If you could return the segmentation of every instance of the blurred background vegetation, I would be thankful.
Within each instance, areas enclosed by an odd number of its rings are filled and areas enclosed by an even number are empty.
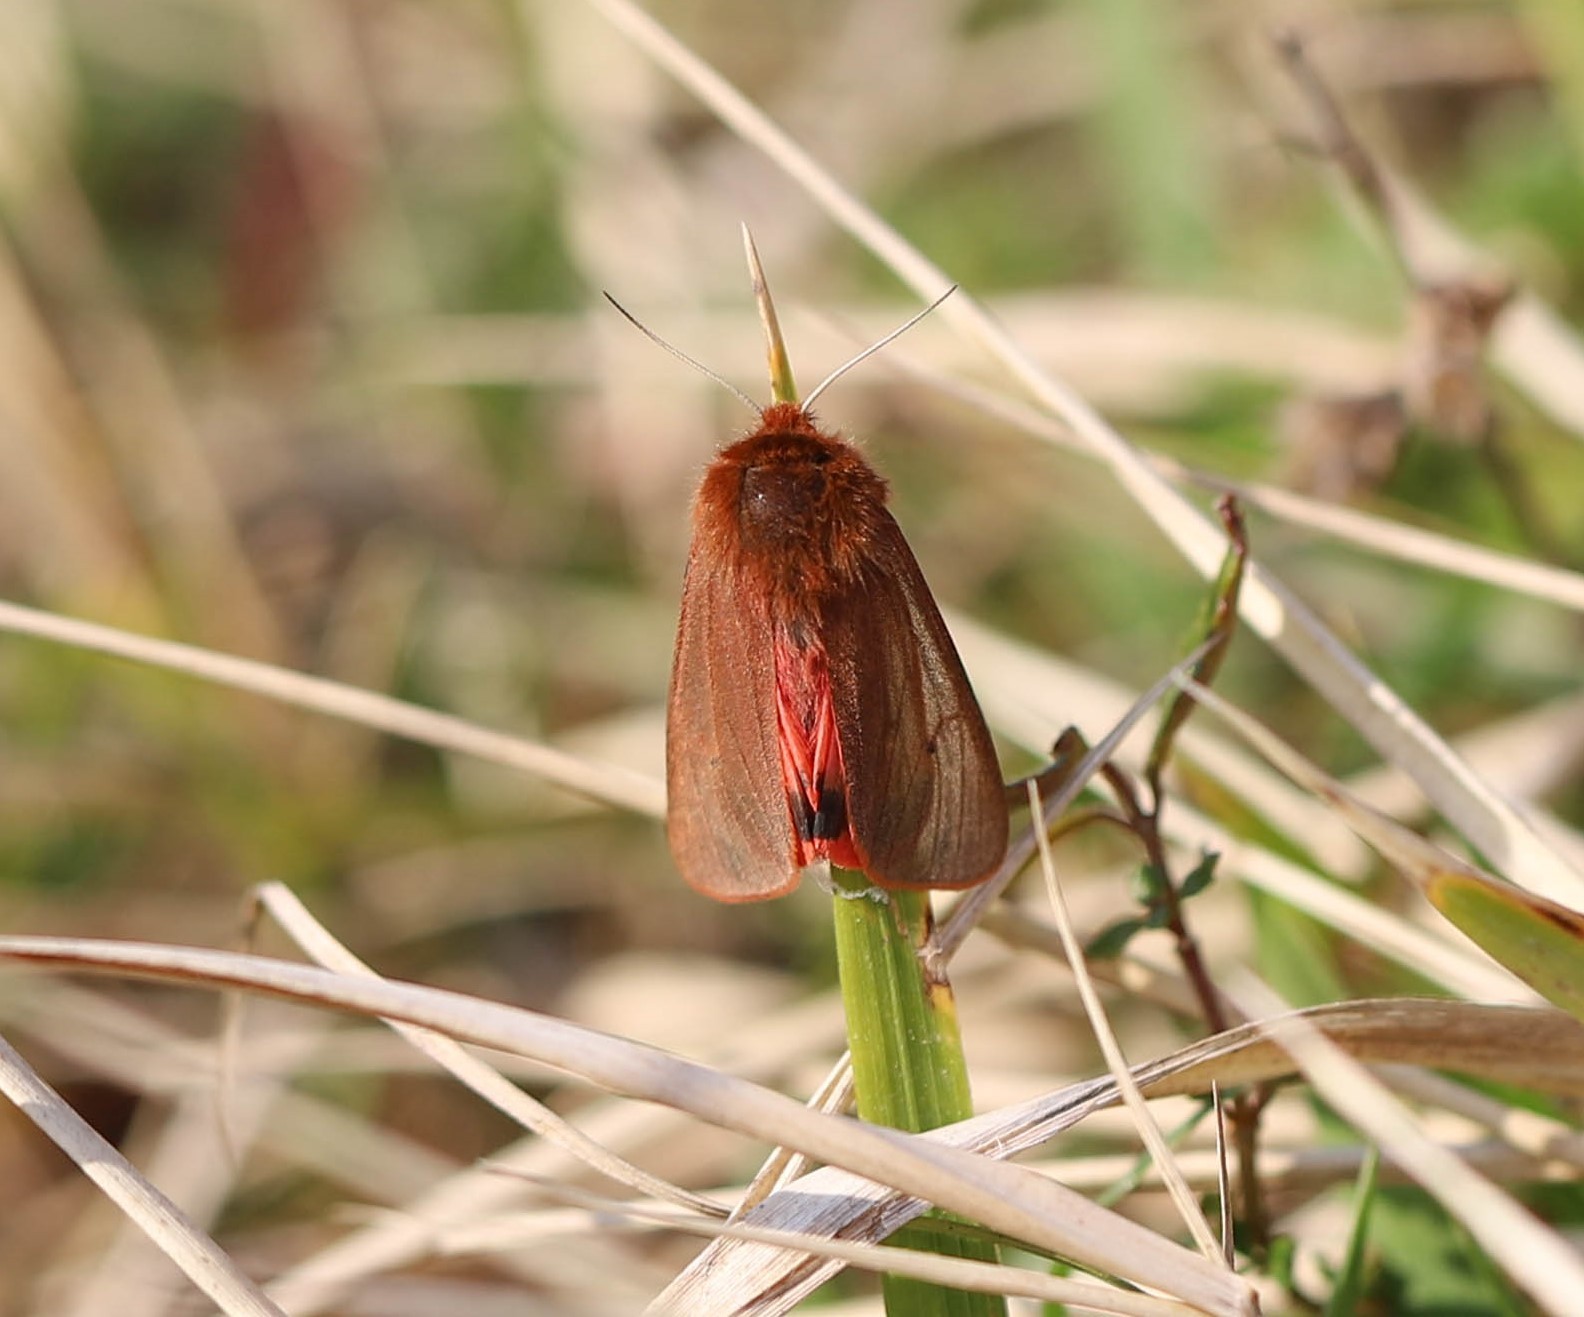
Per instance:
[[[692,486],[714,448],[752,422],[737,402],[645,343],[598,296],[607,289],[657,332],[756,396],[768,396],[737,235],[746,219],[762,250],[804,387],[917,307],[805,194],[636,52],[593,8],[561,0],[6,0],[0,7],[0,597],[330,676],[658,774],[664,697]],[[1266,37],[1295,24],[1362,135],[1506,271],[1576,325],[1584,318],[1584,8],[1545,1],[823,0],[780,6],[665,0],[652,10],[1143,445],[1228,478],[1281,481],[1291,466],[1283,418],[1297,399],[1367,393],[1395,378],[1409,295],[1386,244],[1287,120]],[[233,944],[251,883],[283,879],[382,973],[464,988],[690,1051],[830,984],[825,897],[717,909],[681,886],[654,821],[590,806],[519,776],[177,677],[23,639],[0,637],[0,922],[9,930]],[[1103,472],[942,397],[898,368],[909,359],[1001,386],[992,370],[929,322],[822,398],[822,417],[860,440],[893,485],[895,509],[943,605],[1138,687],[1176,659],[1204,587]],[[1554,605],[1380,557],[1256,513],[1253,549],[1443,734],[1495,726],[1577,689],[1579,620]],[[1534,506],[1514,508],[1475,449],[1414,432],[1386,477],[1352,493],[1362,509],[1528,557],[1584,557],[1584,451],[1520,391],[1495,384],[1501,441]],[[89,1190],[16,1118],[0,1115],[0,1179],[39,1210],[0,1225],[0,1311],[59,1312],[106,1231]],[[488,1153],[507,1132],[442,1081],[367,1063],[303,1082],[453,1163]],[[1085,1030],[1031,995],[983,1008],[963,989],[985,1102],[1095,1068]],[[267,1271],[338,1229],[337,1202],[374,1192],[330,1187],[277,1151],[251,1158],[229,1209],[242,1254]],[[1372,754],[1299,679],[1251,637],[1236,645],[1221,687],[1334,773],[1368,768]],[[1297,1000],[1403,985],[1371,958],[1305,929],[1303,971],[1233,897],[1212,952],[1259,960]],[[36,1023],[35,1058],[113,1136],[149,1146],[172,1100],[102,1073]],[[1127,908],[1120,846],[1078,844],[1069,861],[1107,877],[1077,900],[1095,926]],[[205,1035],[211,1004],[128,988],[115,996]],[[700,1174],[743,1175],[752,1150],[713,1135]],[[1546,801],[1566,820],[1584,820],[1577,773],[1554,772]],[[1158,1022],[1137,1033],[1139,1056],[1179,1035]],[[0,987],[13,1022],[36,988]],[[1008,744],[1008,775],[1036,761]],[[806,1093],[812,1062],[784,1081]]]

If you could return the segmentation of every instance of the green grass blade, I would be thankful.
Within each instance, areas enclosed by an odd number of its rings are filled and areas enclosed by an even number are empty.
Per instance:
[[[834,870],[837,955],[860,1118],[915,1133],[972,1116],[972,1104],[953,995],[940,961],[922,956],[933,926],[927,893],[910,891],[879,892],[860,875]],[[889,1317],[1006,1317],[1001,1297],[953,1290],[903,1277],[887,1276],[883,1285]],[[998,1249],[988,1240],[919,1230],[900,1232],[893,1242],[946,1256],[996,1262]]]

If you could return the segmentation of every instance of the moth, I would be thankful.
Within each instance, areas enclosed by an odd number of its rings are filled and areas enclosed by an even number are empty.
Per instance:
[[[757,429],[716,455],[697,492],[668,703],[667,741],[668,839],[676,864],[692,888],[731,903],[775,897],[795,888],[804,869],[822,861],[861,872],[882,888],[964,888],[988,878],[1002,859],[1009,833],[1005,797],[993,743],[959,657],[912,551],[886,505],[887,485],[852,444],[821,428],[804,405],[779,401],[762,409]]]

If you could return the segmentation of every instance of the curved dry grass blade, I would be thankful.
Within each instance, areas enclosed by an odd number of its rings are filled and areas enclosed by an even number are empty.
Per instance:
[[[651,1174],[623,1159],[544,1106],[451,1039],[399,1021],[387,1021],[409,1043],[498,1110],[544,1139],[557,1143],[590,1168],[640,1192],[708,1216],[723,1218],[729,1214],[725,1206]],[[380,976],[333,938],[283,883],[267,883],[258,888],[256,897],[300,948],[317,963],[336,972],[381,981]]]
[[[874,1272],[904,1275],[943,1286],[1011,1297],[1026,1297],[1120,1317],[1192,1317],[1196,1310],[1176,1301],[1103,1286],[1096,1282],[1052,1276],[1017,1267],[946,1257],[908,1249],[829,1239],[803,1234],[708,1221],[641,1203],[614,1200],[558,1185],[543,1185],[549,1195],[585,1209],[590,1224],[607,1228],[612,1216],[629,1224],[757,1243],[815,1255]],[[504,1217],[444,1235],[441,1247],[450,1254],[515,1249],[538,1235],[538,1222],[531,1216],[523,1222]],[[718,1305],[714,1312],[740,1317],[759,1312],[761,1296],[749,1277],[745,1277],[737,1298]],[[655,1315],[686,1312],[687,1317],[709,1317],[705,1309],[664,1306],[657,1300],[647,1311]]]
[[[1584,1292],[1584,1261],[1562,1236],[1539,1221],[1519,1203],[1424,1134],[1413,1117],[1370,1072],[1286,1007],[1269,987],[1245,973],[1232,993],[1252,1013],[1260,1009],[1284,1012],[1279,1018],[1262,1020],[1260,1027],[1289,1052],[1319,1095],[1379,1144],[1384,1154],[1405,1169],[1463,1225],[1507,1274],[1559,1317],[1577,1311],[1578,1296]]]
[[[4,1039],[0,1037],[0,1090],[81,1168],[84,1173],[229,1317],[286,1317],[214,1241],[195,1226],[177,1206],[148,1181],[48,1086]]]
[[[1435,1000],[1389,999],[1353,1002],[1313,1008],[1298,1013],[1359,1061],[1371,1064],[1414,1064],[1442,1068],[1559,1093],[1584,1093],[1584,1026],[1553,1008],[1493,1006]],[[854,1238],[880,1239],[918,1218],[927,1205],[832,1167],[823,1167],[770,1199],[746,1219],[751,1225]],[[1255,1024],[1245,1024],[1134,1068],[1134,1075],[1146,1097],[1205,1093],[1213,1083],[1230,1086],[1282,1079],[1295,1073],[1293,1060]],[[919,1137],[1006,1158],[1038,1146],[1119,1100],[1114,1080],[1104,1076]],[[738,1265],[776,1277],[778,1304],[763,1313],[783,1313],[840,1269],[782,1250],[725,1241],[706,1250],[665,1291],[681,1311],[696,1303],[706,1310],[719,1286],[730,1286],[731,1271]]]
[[[460,718],[439,713],[383,695],[266,664],[171,641],[140,636],[111,627],[63,617],[0,600],[0,629],[155,666],[349,721],[439,748],[481,758],[540,776],[579,794],[655,817],[664,815],[664,788],[653,778],[616,765],[595,765],[548,746],[476,726]]]
[[[970,1218],[1008,1236],[1181,1299],[1216,1314],[1252,1314],[1254,1297],[1246,1283],[1166,1239],[1022,1168],[972,1155],[942,1143],[813,1112],[783,1095],[664,1052],[520,1009],[411,984],[349,978],[328,971],[259,957],[133,942],[0,936],[0,957],[74,970],[122,973],[190,984],[249,989],[309,1004],[404,1020],[463,1040],[527,1055],[620,1095],[668,1105],[772,1144],[781,1143]]]
[[[1349,651],[1318,617],[1267,570],[1250,560],[1244,578],[1240,612],[1247,624],[1265,639],[1384,756],[1408,772],[1442,813],[1507,874],[1550,898],[1584,905],[1584,877],[1504,799],[1490,789],[1405,702]],[[763,151],[841,225],[925,299],[935,297],[953,281],[838,182],[757,107],[629,0],[588,0],[697,95],[736,133]],[[964,295],[948,300],[940,314],[992,354],[1110,468],[1119,483],[1205,578],[1213,580],[1220,567],[1225,538],[1075,392],[1045,371],[972,297]]]

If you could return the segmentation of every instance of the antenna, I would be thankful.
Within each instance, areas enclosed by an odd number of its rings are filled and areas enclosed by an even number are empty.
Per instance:
[[[745,223],[742,231],[757,307],[766,335],[774,402],[797,404],[797,392],[784,343],[757,251]],[[955,284],[900,326],[841,365],[824,378],[800,405],[806,412],[824,391],[850,370],[891,343],[939,307],[958,288]],[[741,390],[718,374],[667,341],[643,324],[607,291],[602,295],[629,322],[660,348],[727,390],[757,414],[763,415],[764,409]]]
[[[936,309],[957,290],[957,285],[952,285],[934,301],[899,327],[856,355],[833,371],[813,389],[803,404],[805,410],[811,408],[816,399],[831,385],[851,369],[888,345]]]
[[[742,391],[721,376],[662,338],[646,326],[624,307],[607,291],[602,294],[618,312],[649,339],[675,358],[683,362],[727,390],[757,414],[762,414],[763,409]]]

